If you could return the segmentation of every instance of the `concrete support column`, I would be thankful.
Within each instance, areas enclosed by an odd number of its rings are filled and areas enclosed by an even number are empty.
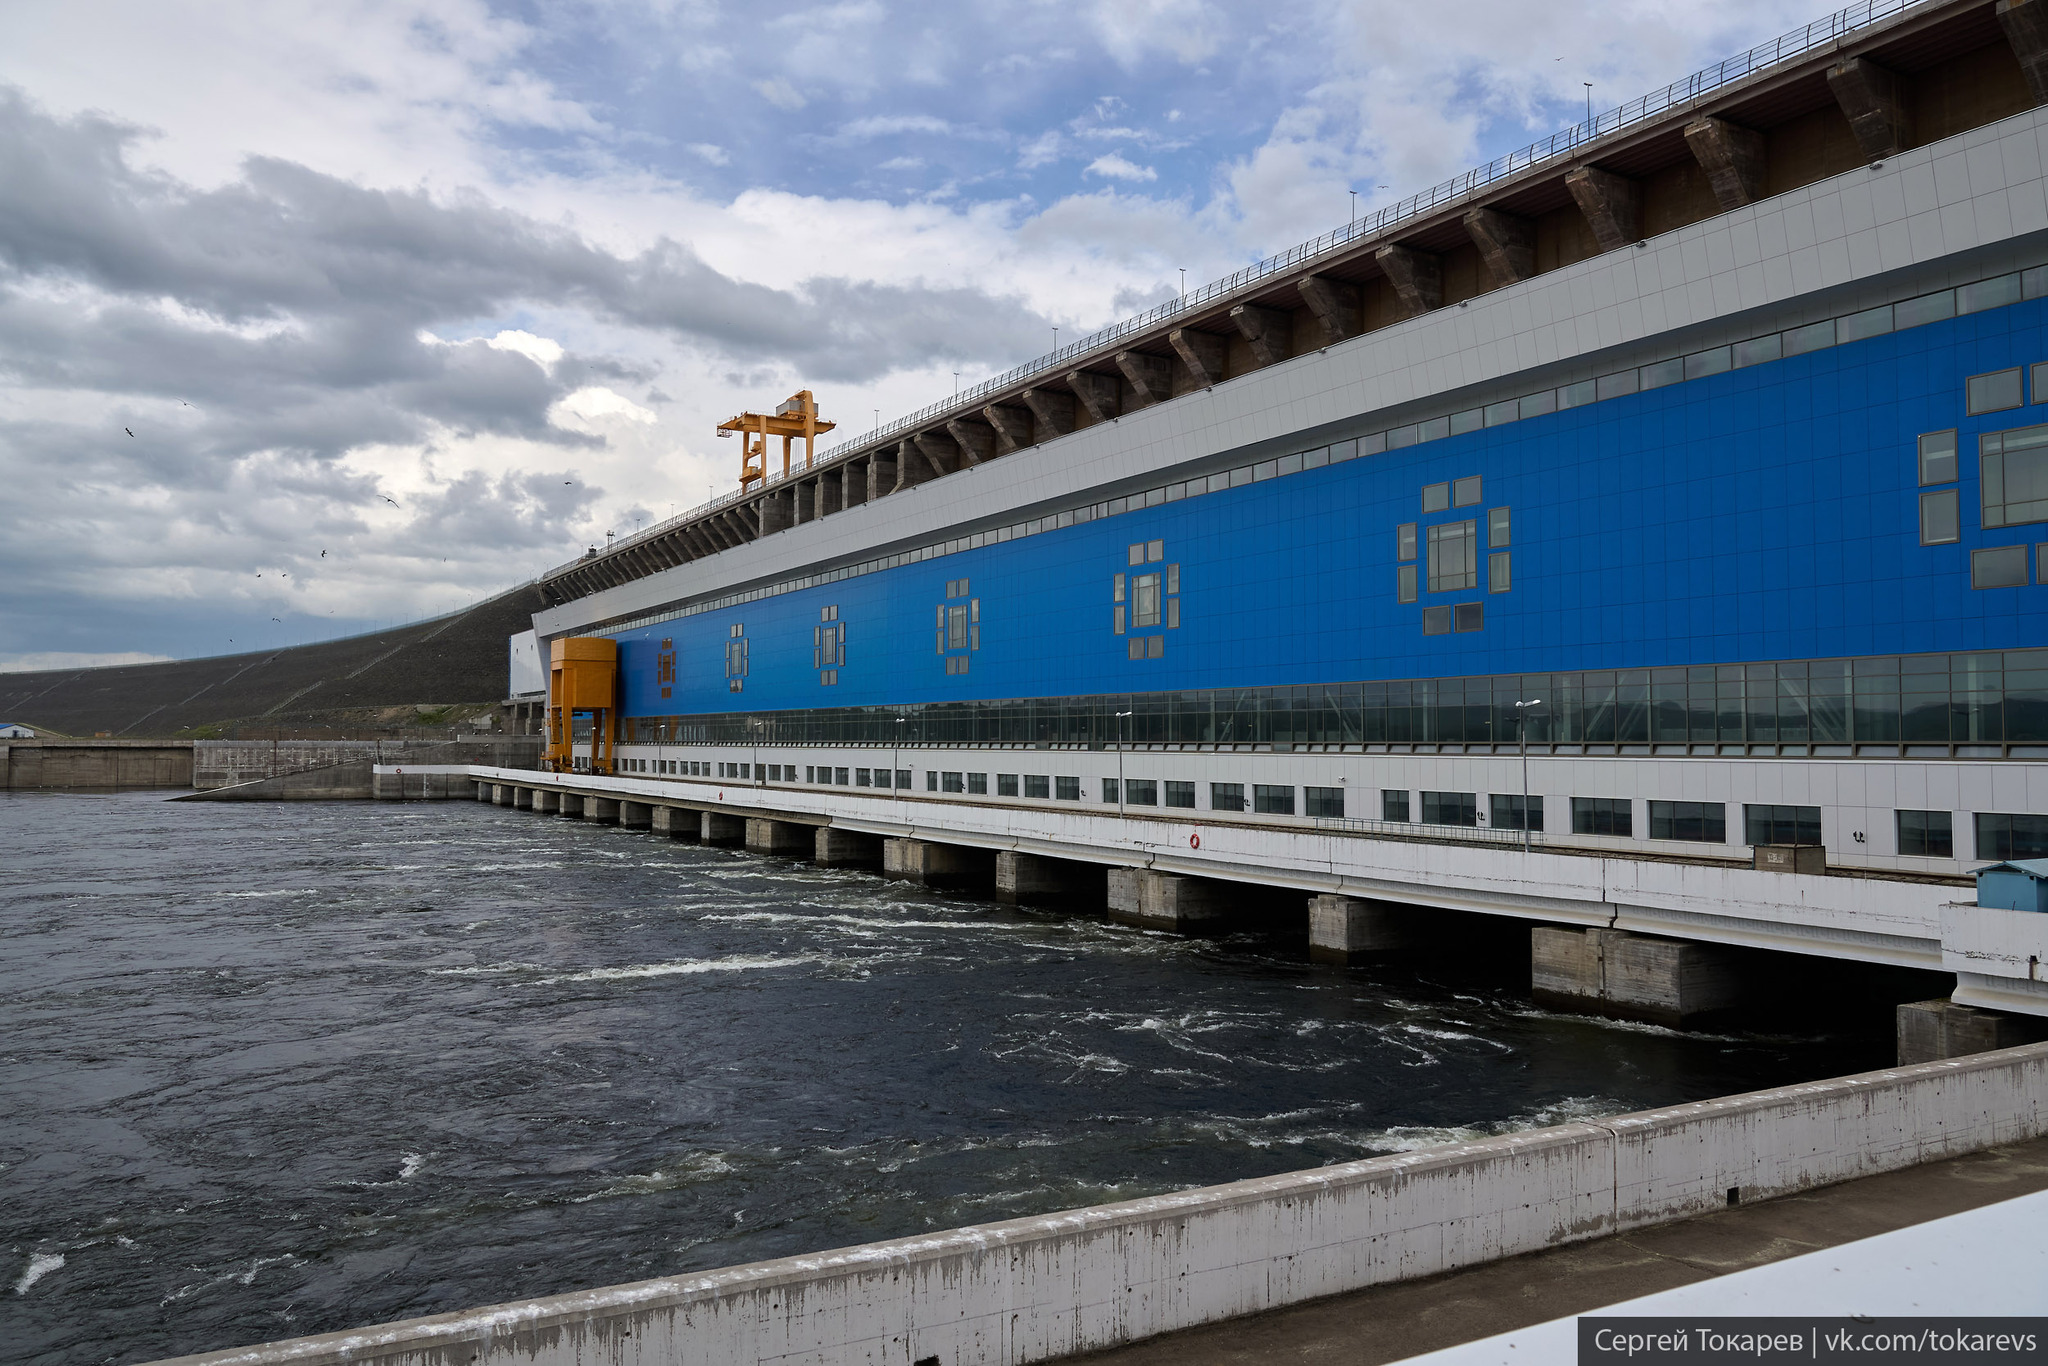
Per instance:
[[[1231,902],[1228,885],[1213,880],[1141,869],[1110,869],[1106,881],[1108,909],[1110,919],[1141,927],[1192,933],[1221,922]]]
[[[1612,251],[1640,240],[1642,189],[1639,181],[1588,165],[1565,175],[1565,184],[1591,227],[1602,252]]]
[[[1106,904],[1106,869],[1095,865],[1009,850],[998,851],[995,862],[996,900],[1010,904],[1049,905],[1078,910],[1098,910]]]
[[[1856,138],[1866,162],[1874,164],[1901,152],[1912,144],[1911,108],[1904,98],[1903,83],[1898,74],[1865,58],[1853,57],[1834,64],[1828,71],[1828,83]]]
[[[937,477],[962,469],[965,460],[964,455],[958,442],[947,431],[930,431],[917,434],[916,445]]]
[[[568,793],[559,794],[557,812],[565,818],[580,819],[583,814],[585,800],[581,795]]]
[[[1464,215],[1464,223],[1486,266],[1496,288],[1503,288],[1532,278],[1536,272],[1536,231],[1534,221],[1489,208],[1475,208]]]
[[[613,799],[588,795],[583,800],[582,819],[590,823],[617,824],[620,820],[620,801]]]
[[[1033,387],[1024,390],[1021,396],[1033,417],[1034,425],[1039,440],[1045,440],[1071,433],[1075,428],[1076,421],[1074,396],[1070,393]]]
[[[622,799],[618,804],[618,822],[623,829],[651,829],[652,808],[648,804]]]
[[[1722,211],[1736,210],[1763,198],[1766,163],[1766,145],[1762,133],[1710,116],[1693,122],[1684,129],[1685,140],[1707,176]]]
[[[495,784],[491,786],[493,804],[501,806],[512,806],[514,789],[508,784]]]
[[[693,810],[656,805],[651,811],[649,828],[656,834],[688,840],[694,842],[700,838],[701,831],[699,813]]]
[[[533,810],[538,814],[557,814],[560,809],[560,794],[552,790],[536,789],[533,796]]]
[[[709,811],[701,813],[700,838],[703,843],[716,846],[731,847],[740,845],[744,842],[746,834],[746,821],[742,817]]]
[[[893,491],[896,486],[897,466],[894,448],[886,448],[874,453],[868,460],[868,479],[866,501],[876,500]]]
[[[843,467],[839,486],[843,508],[849,508],[863,504],[868,500],[872,458],[862,458],[850,461]]]
[[[514,787],[512,807],[517,810],[532,810],[536,793],[534,789],[523,787]]]
[[[2048,103],[2048,0],[1997,0],[1994,9],[1996,17],[2025,76],[2031,93],[2037,103]]]
[[[801,856],[811,854],[814,845],[809,826],[762,817],[747,817],[744,822],[744,846],[751,852],[775,855]]]
[[[2048,1021],[1955,1004],[1945,998],[1898,1005],[1896,1009],[1897,1061],[1900,1066],[1943,1060],[2032,1043],[2048,1037]]]
[[[1109,421],[1120,416],[1121,382],[1117,377],[1084,370],[1067,372],[1065,379],[1075,396],[1098,422]]]
[[[1363,290],[1357,283],[1316,275],[1307,275],[1296,282],[1301,296],[1322,326],[1326,344],[1335,344],[1361,332],[1363,327]]]
[[[1270,365],[1286,359],[1292,354],[1292,315],[1286,310],[1250,304],[1241,304],[1232,308],[1229,317],[1249,345],[1260,365]]]
[[[836,513],[843,508],[844,468],[823,473],[817,482],[817,515],[821,517]]]
[[[989,852],[917,839],[884,839],[882,849],[883,876],[933,886],[956,886],[984,879],[992,859]]]
[[[1326,894],[1309,899],[1310,957],[1316,961],[1343,964],[1385,954],[1403,946],[1406,908],[1381,901]]]
[[[1675,1026],[1737,1005],[1742,995],[1742,983],[1734,953],[1723,947],[1641,935],[1613,929],[1582,929],[1539,926],[1531,932],[1532,991],[1539,1004]]]
[[[1390,244],[1375,251],[1375,258],[1403,304],[1407,317],[1413,318],[1441,307],[1443,299],[1442,261],[1439,255],[1400,244]]]
[[[814,520],[816,513],[816,500],[817,480],[805,480],[797,483],[794,488],[794,521],[796,525],[802,525]]]
[[[945,426],[957,448],[960,467],[976,465],[997,457],[996,431],[987,422],[970,419],[949,419]]]
[[[881,836],[829,826],[815,827],[813,850],[813,861],[824,867],[879,867],[883,860],[883,840]]]
[[[792,490],[785,487],[770,491],[762,496],[757,504],[759,534],[765,536],[786,529],[793,524],[794,516]]]
[[[476,786],[476,799],[480,802],[493,802],[495,798],[494,794],[495,790],[493,785],[480,782]]]
[[[1166,400],[1172,396],[1172,378],[1171,361],[1166,358],[1135,351],[1123,351],[1115,356],[1116,364],[1142,403],[1148,405]]]
[[[932,465],[914,436],[900,442],[896,449],[895,471],[896,475],[895,490],[902,490],[925,482],[934,476]]]
[[[1168,340],[1198,383],[1206,387],[1215,385],[1225,377],[1229,341],[1221,335],[1193,329],[1181,328],[1168,333]]]
[[[1033,445],[1033,416],[1028,408],[1007,404],[994,404],[983,408],[982,413],[997,438],[997,454],[1006,454]]]

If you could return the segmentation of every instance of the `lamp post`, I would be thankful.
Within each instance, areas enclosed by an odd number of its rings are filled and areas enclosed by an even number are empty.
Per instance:
[[[1542,698],[1514,702],[1517,713],[1521,758],[1523,806],[1521,813],[1521,822],[1524,853],[1530,850],[1530,798],[1527,761],[1528,757],[1527,740],[1528,710],[1543,705]]]
[[[1115,714],[1119,720],[1118,761],[1118,803],[1120,816],[1125,814],[1124,757],[1125,744],[1125,729],[1124,720],[1134,714],[1129,709]]]
[[[890,777],[890,785],[893,793],[895,789],[895,780],[898,770],[896,766],[900,761],[900,744],[901,730],[895,730],[892,748],[892,767]],[[907,721],[908,717],[900,714],[895,719],[895,725],[899,727]]]

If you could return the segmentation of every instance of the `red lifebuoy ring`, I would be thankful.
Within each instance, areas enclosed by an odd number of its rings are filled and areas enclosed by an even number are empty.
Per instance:
[[[1199,832],[1190,835],[1190,847],[1194,849],[1199,849],[1201,844]]]

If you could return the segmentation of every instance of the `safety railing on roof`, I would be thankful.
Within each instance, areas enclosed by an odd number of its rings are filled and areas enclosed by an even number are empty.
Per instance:
[[[1882,19],[1941,0],[1864,0],[1623,105],[1615,107],[1401,201],[1355,219],[1334,230],[1079,339],[821,453],[814,465],[771,474],[762,487],[805,476],[839,456],[927,426],[935,419],[1034,378],[1056,374],[1108,344],[1196,310],[1270,276],[1408,224],[1494,184],[1554,160],[1570,157],[1594,141],[1693,104],[1704,96],[1792,58],[1810,54]],[[641,542],[761,491],[754,488],[729,492],[614,543],[601,555]],[[551,577],[595,558],[587,555],[547,571]]]

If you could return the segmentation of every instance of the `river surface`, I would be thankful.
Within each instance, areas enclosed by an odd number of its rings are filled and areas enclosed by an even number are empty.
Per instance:
[[[0,794],[0,1002],[0,1361],[41,1363],[134,1362],[1138,1196],[1884,1065],[1884,1035],[1699,1034],[1578,1019],[1536,1009],[1510,979],[1452,975],[1444,956],[1368,968],[1311,967],[1298,940],[1250,935],[1192,941],[1056,911],[1022,910],[846,873],[472,803],[168,804],[161,795]]]

